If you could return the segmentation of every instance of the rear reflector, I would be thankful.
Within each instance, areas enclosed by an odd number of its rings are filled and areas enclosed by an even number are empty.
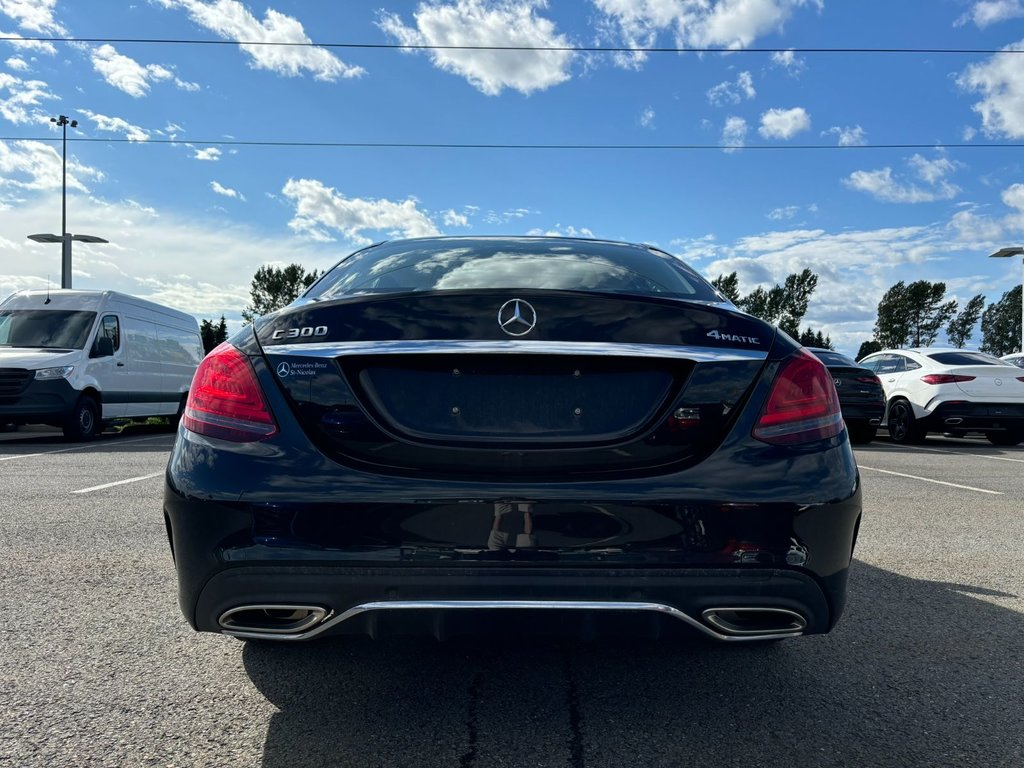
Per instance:
[[[799,350],[782,363],[752,435],[761,441],[779,445],[791,445],[825,439],[839,434],[844,427],[838,398],[832,379],[823,363],[809,351]]]
[[[928,384],[933,385],[972,381],[977,377],[973,376],[948,374],[928,374],[921,377],[922,381]]]
[[[258,441],[277,433],[277,427],[261,390],[254,371],[246,356],[226,341],[212,351],[199,365],[190,390],[182,417],[182,425],[190,431],[212,437],[238,442]]]

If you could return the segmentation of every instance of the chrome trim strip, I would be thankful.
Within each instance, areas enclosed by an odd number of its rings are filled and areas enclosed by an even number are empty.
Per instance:
[[[734,637],[746,637],[753,636],[764,637],[768,636],[772,637],[789,636],[793,633],[801,634],[806,628],[806,620],[801,614],[788,609],[765,607],[719,607],[703,610],[702,617],[711,625],[722,632]],[[771,613],[790,618],[790,625],[771,630],[750,630],[739,627],[718,616],[718,612],[747,613]]]
[[[298,633],[286,634],[223,630],[224,634],[243,638],[285,640],[307,640],[342,622],[367,612],[390,610],[481,610],[504,609],[629,611],[645,611],[659,613],[681,621],[715,640],[726,642],[741,642],[796,637],[802,634],[806,625],[805,621],[799,631],[738,634],[726,634],[706,625],[675,607],[659,603],[625,601],[505,600],[425,600],[421,601],[379,601],[360,604],[326,620],[314,628]],[[784,610],[780,609],[750,609],[755,610]],[[710,609],[715,610],[738,610],[734,609]]]
[[[611,356],[686,359],[699,362],[718,361],[764,361],[767,357],[767,351],[653,344],[533,341],[509,339],[492,341],[440,340],[366,341],[354,342],[317,342],[298,344],[264,345],[263,352],[272,355],[297,355],[306,357],[327,358],[372,354],[525,354]]]
[[[270,610],[293,611],[308,611],[309,615],[289,626],[281,628],[265,628],[248,634],[278,638],[284,635],[300,634],[331,616],[333,612],[320,606],[283,604],[259,604],[238,606],[222,613],[217,621],[226,633],[241,636],[249,631],[232,627],[231,617],[237,614],[248,611]]]

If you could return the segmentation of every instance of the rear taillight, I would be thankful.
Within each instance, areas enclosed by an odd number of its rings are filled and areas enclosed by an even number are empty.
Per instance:
[[[977,377],[964,375],[944,374],[928,374],[921,377],[922,381],[928,384],[935,385],[971,381]]]
[[[831,377],[822,363],[808,351],[800,350],[783,362],[772,384],[772,388],[752,433],[755,438],[771,444],[790,445],[825,439],[839,434],[844,429],[838,397]]]
[[[183,426],[194,433],[237,442],[250,442],[264,439],[276,433],[277,428],[251,365],[245,355],[226,342],[213,350],[200,364],[195,374],[182,417]]]
[[[858,376],[856,379],[857,382],[865,384],[878,385],[880,386],[880,380],[877,376],[871,375],[866,375],[862,376]]]

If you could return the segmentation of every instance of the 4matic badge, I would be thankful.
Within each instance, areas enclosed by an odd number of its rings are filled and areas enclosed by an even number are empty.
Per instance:
[[[714,330],[707,333],[707,336],[720,341],[727,341],[751,344],[759,344],[760,342],[759,338],[726,333],[722,333],[717,330]]]

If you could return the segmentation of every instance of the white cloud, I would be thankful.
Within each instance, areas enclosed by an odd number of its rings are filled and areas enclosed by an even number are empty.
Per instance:
[[[7,73],[0,72],[0,116],[14,124],[21,124],[39,122],[45,118],[43,111],[37,108],[43,100],[57,98],[47,90],[47,83],[37,80],[23,80]]]
[[[243,194],[234,189],[223,186],[215,180],[210,182],[210,186],[213,192],[219,195],[245,202],[246,200]]]
[[[708,90],[706,95],[710,104],[717,106],[728,104],[738,104],[743,99],[752,99],[757,95],[754,87],[752,77],[749,71],[742,71],[735,81],[725,81]]]
[[[546,0],[454,0],[448,3],[420,4],[414,14],[414,26],[406,26],[396,13],[381,13],[379,24],[381,29],[403,45],[431,45],[553,47],[568,47],[573,45],[564,35],[557,33],[555,24],[536,12],[547,7]],[[570,79],[569,69],[574,57],[571,51],[434,50],[428,54],[436,68],[462,77],[484,94],[497,95],[507,88],[526,94],[547,89]]]
[[[785,207],[775,208],[767,214],[767,218],[773,220],[788,220],[794,218],[800,210],[798,206],[787,206]]]
[[[806,68],[806,64],[804,60],[796,56],[794,50],[774,51],[769,59],[774,66],[784,69],[790,76],[795,77],[799,76]]]
[[[973,110],[981,115],[983,132],[990,137],[1024,138],[1024,66],[1020,66],[1024,54],[1001,53],[994,55],[984,62],[970,65],[957,79],[958,85],[965,91],[982,94],[982,100],[973,105]],[[1005,51],[1024,51],[1024,39],[1001,49]]]
[[[22,57],[13,56],[6,59],[5,64],[12,71],[24,72],[30,70],[30,65]]]
[[[56,148],[41,142],[29,141],[5,142],[0,140],[0,189],[5,195],[10,189],[32,191],[60,189],[62,184],[62,157]],[[84,182],[89,179],[101,180],[104,176],[98,169],[82,164],[72,154],[67,161],[67,185],[70,190],[89,191]]]
[[[210,3],[199,0],[154,0],[165,8],[179,8],[185,10],[193,22],[213,32],[223,38],[263,43],[275,43],[279,45],[239,45],[240,49],[249,56],[252,67],[271,71],[289,77],[311,74],[318,80],[329,81],[360,76],[366,73],[363,68],[346,64],[326,49],[309,45],[312,41],[306,34],[302,24],[298,20],[270,8],[266,10],[263,21],[258,20],[246,6],[237,0],[216,0]],[[297,43],[300,45],[280,45],[280,43]]]
[[[742,117],[731,116],[726,119],[723,129],[720,144],[724,147],[726,152],[730,152],[745,146],[745,141],[748,128],[746,122]]]
[[[860,125],[842,127],[838,126],[834,126],[823,132],[821,136],[832,135],[838,136],[838,146],[844,147],[863,146],[867,143],[865,132]]]
[[[372,241],[364,232],[379,232],[391,236],[416,237],[436,235],[440,233],[432,221],[417,205],[415,198],[398,201],[350,198],[314,179],[289,179],[282,189],[282,194],[295,205],[295,215],[289,223],[291,230],[316,240],[332,240],[331,230],[339,232],[356,244],[367,244]]]
[[[65,28],[54,20],[53,13],[58,0],[0,0],[0,12],[16,21],[20,28],[42,34],[51,33],[62,34],[66,32]]]
[[[22,36],[15,32],[7,32],[0,29],[0,37],[7,38],[6,42],[17,49],[34,51],[51,55],[56,55],[56,48],[53,44],[49,42],[29,40],[22,39]]]
[[[810,117],[802,106],[786,110],[773,108],[762,114],[759,133],[763,138],[787,140],[799,133],[810,129],[811,124]]]
[[[194,150],[193,159],[201,161],[215,162],[219,160],[222,154],[221,150],[215,147],[196,148],[191,145],[188,145]]]
[[[870,171],[856,171],[843,181],[848,187],[869,194],[882,202],[907,203],[921,203],[952,199],[959,193],[960,189],[946,178],[958,170],[959,164],[942,157],[930,160],[916,154],[906,160],[912,173],[923,185],[895,176],[891,167]]]
[[[1020,0],[982,0],[975,3],[973,7],[956,21],[955,25],[960,26],[972,22],[981,29],[990,25],[1016,18],[1024,17],[1024,3]]]
[[[517,208],[515,209],[510,209],[500,213],[493,211],[488,211],[483,218],[484,224],[493,225],[506,224],[514,220],[523,218],[530,215],[538,215],[541,211],[524,208]]]
[[[807,6],[822,9],[824,0],[592,0],[604,17],[599,22],[599,27],[612,32],[628,47],[653,47],[660,33],[670,31],[679,47],[722,47],[736,49],[748,47],[760,36],[780,30],[796,9]],[[638,51],[627,57],[617,57],[621,66],[638,66],[647,58],[645,53]]]
[[[148,93],[151,83],[171,79],[174,75],[166,68],[157,64],[142,65],[130,57],[118,53],[114,47],[107,43],[92,50],[91,57],[93,68],[112,86],[136,98],[144,96]]]
[[[655,110],[649,106],[642,111],[639,121],[641,127],[654,129],[654,120],[656,115]]]
[[[468,216],[465,214],[461,214],[451,209],[449,209],[443,213],[443,223],[448,227],[462,227],[464,228],[469,226]]]
[[[310,269],[327,268],[338,260],[337,247],[321,250],[288,234],[273,236],[231,220],[158,212],[132,201],[104,201],[81,195],[69,200],[69,218],[74,230],[107,238],[110,244],[75,243],[74,254],[75,287],[85,289],[112,289],[164,303],[203,318],[218,318],[224,314],[232,328],[240,327],[241,311],[249,302],[249,284],[256,269],[263,264],[300,263]],[[8,232],[10,244],[0,240],[0,299],[20,288],[46,288],[47,276],[59,286],[60,246],[32,243],[23,237],[30,232],[53,232],[55,212],[60,210],[59,159],[57,189],[12,210],[0,210],[0,232]]]
[[[91,112],[83,108],[80,112],[93,122],[98,130],[102,131],[122,134],[131,141],[147,141],[150,137],[149,133],[144,129],[128,122],[122,118],[108,116]]]

